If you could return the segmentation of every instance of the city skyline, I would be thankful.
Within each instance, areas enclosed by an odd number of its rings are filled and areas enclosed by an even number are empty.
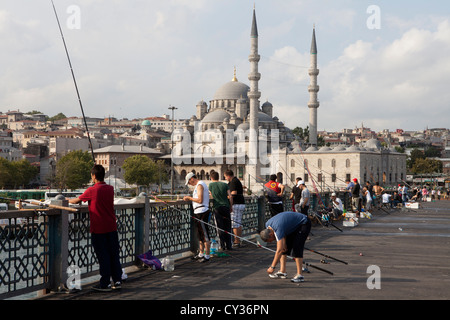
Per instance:
[[[195,105],[199,100],[211,101],[216,89],[232,78],[234,67],[239,81],[248,84],[249,63],[248,58],[251,14],[255,4],[258,25],[261,60],[260,73],[261,104],[268,100],[274,105],[273,113],[290,128],[306,127],[308,123],[309,54],[312,30],[315,24],[318,51],[319,87],[318,131],[338,131],[343,128],[354,128],[362,123],[375,131],[403,129],[409,131],[448,126],[450,98],[446,85],[450,80],[450,5],[442,2],[424,3],[416,1],[398,1],[394,4],[384,1],[346,1],[343,5],[329,1],[285,1],[276,4],[269,1],[164,1],[115,1],[113,6],[103,1],[82,0],[66,1],[54,1],[62,24],[86,115],[92,117],[141,118],[168,114],[170,105],[177,106],[176,119],[188,118],[195,113]],[[63,46],[50,1],[29,2],[7,0],[0,11],[0,36],[4,39],[0,62],[3,72],[0,76],[0,111],[17,110],[24,112],[38,110],[50,116],[62,112],[69,116],[81,115]]]

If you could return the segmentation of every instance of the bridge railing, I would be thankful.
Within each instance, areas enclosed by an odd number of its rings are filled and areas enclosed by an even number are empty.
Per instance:
[[[68,276],[68,267],[77,267],[82,279],[98,274],[99,266],[91,244],[89,213],[87,206],[79,206],[77,213],[56,209],[39,209],[4,211],[0,212],[0,300],[39,291],[45,292],[56,291],[65,287]],[[154,256],[159,257],[197,250],[198,246],[192,215],[192,206],[190,202],[179,201],[166,203],[150,201],[148,197],[138,197],[136,203],[115,205],[120,245],[120,259],[123,267],[142,264],[137,256],[151,249]],[[262,196],[246,197],[246,207],[242,219],[243,231],[242,236],[248,236],[256,233],[263,229],[266,221],[271,217],[266,199]],[[329,194],[311,194],[311,210],[316,210],[318,203],[329,204]],[[52,201],[53,205],[68,206],[68,200]],[[292,210],[292,201],[285,198],[285,211]],[[346,207],[349,203],[348,195],[344,193],[340,196]],[[216,237],[217,229],[208,225],[212,237]],[[213,218],[210,223],[215,226]]]

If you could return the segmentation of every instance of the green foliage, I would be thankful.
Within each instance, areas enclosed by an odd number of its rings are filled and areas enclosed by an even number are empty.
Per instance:
[[[428,173],[441,173],[443,169],[442,161],[427,158],[427,154],[431,155],[435,154],[435,150],[431,150],[428,154],[418,149],[413,149],[411,153],[407,160],[407,166],[411,173],[415,174]]]
[[[54,116],[49,118],[48,120],[53,122],[54,121],[61,120],[67,118],[63,113],[58,113],[58,114]]]
[[[28,161],[24,159],[17,161],[9,161],[5,159],[0,157],[0,188],[4,189],[11,188],[24,187],[28,185],[36,176],[39,172],[37,168],[32,166]]]
[[[122,167],[125,171],[124,176],[125,181],[130,184],[135,184],[139,186],[148,186],[152,183],[168,182],[168,177],[167,168],[162,160],[156,162],[150,159],[146,156],[140,155],[136,155],[126,159]]]
[[[60,189],[75,189],[80,188],[89,183],[91,177],[90,172],[94,164],[91,157],[89,152],[85,151],[77,150],[69,153],[63,157],[57,162],[56,166],[56,170],[55,181]]]
[[[39,173],[39,170],[35,167],[30,164],[27,160],[24,159],[19,161],[15,161],[11,163],[14,174],[14,187],[25,186],[31,182]]]
[[[297,127],[292,130],[292,132],[293,134],[306,142],[310,141],[309,140],[309,126],[308,126],[304,129],[300,127]]]
[[[13,176],[12,166],[10,161],[9,161],[4,158],[0,157],[0,186],[2,189],[6,189],[10,184],[12,182]]]
[[[441,161],[437,160],[417,158],[414,163],[411,169],[411,172],[415,174],[426,173],[441,173],[443,168],[442,163]]]

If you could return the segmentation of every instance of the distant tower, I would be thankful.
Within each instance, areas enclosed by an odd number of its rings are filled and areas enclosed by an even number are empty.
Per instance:
[[[257,172],[258,166],[258,125],[259,99],[261,95],[258,88],[258,82],[260,79],[261,75],[258,71],[258,63],[260,60],[260,56],[258,53],[258,34],[256,20],[255,7],[253,10],[253,16],[251,32],[251,48],[249,57],[250,67],[250,72],[248,76],[250,83],[250,89],[248,93],[249,103],[250,106],[249,119],[250,130],[249,135],[249,160],[248,167],[251,181],[256,182],[256,177],[259,176],[259,172]]]
[[[309,70],[310,80],[310,85],[308,86],[308,90],[310,95],[310,99],[308,103],[308,107],[310,108],[309,133],[309,143],[312,145],[317,146],[317,109],[319,106],[319,102],[317,98],[317,94],[319,90],[319,86],[317,84],[317,79],[319,72],[317,65],[317,49],[315,32],[315,28],[314,26],[313,31],[311,47],[311,66]]]

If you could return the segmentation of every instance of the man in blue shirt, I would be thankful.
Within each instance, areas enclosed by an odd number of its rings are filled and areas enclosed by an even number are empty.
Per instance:
[[[290,280],[293,282],[303,282],[302,269],[304,244],[308,236],[311,229],[311,223],[308,217],[302,213],[286,211],[278,214],[270,219],[266,223],[266,229],[260,232],[260,236],[263,241],[268,242],[277,241],[277,249],[272,264],[267,270],[271,278],[287,278],[286,269],[286,261],[287,255],[292,253],[292,255],[295,260],[297,269],[297,274]],[[274,274],[274,270],[279,261],[280,263],[280,270]]]

